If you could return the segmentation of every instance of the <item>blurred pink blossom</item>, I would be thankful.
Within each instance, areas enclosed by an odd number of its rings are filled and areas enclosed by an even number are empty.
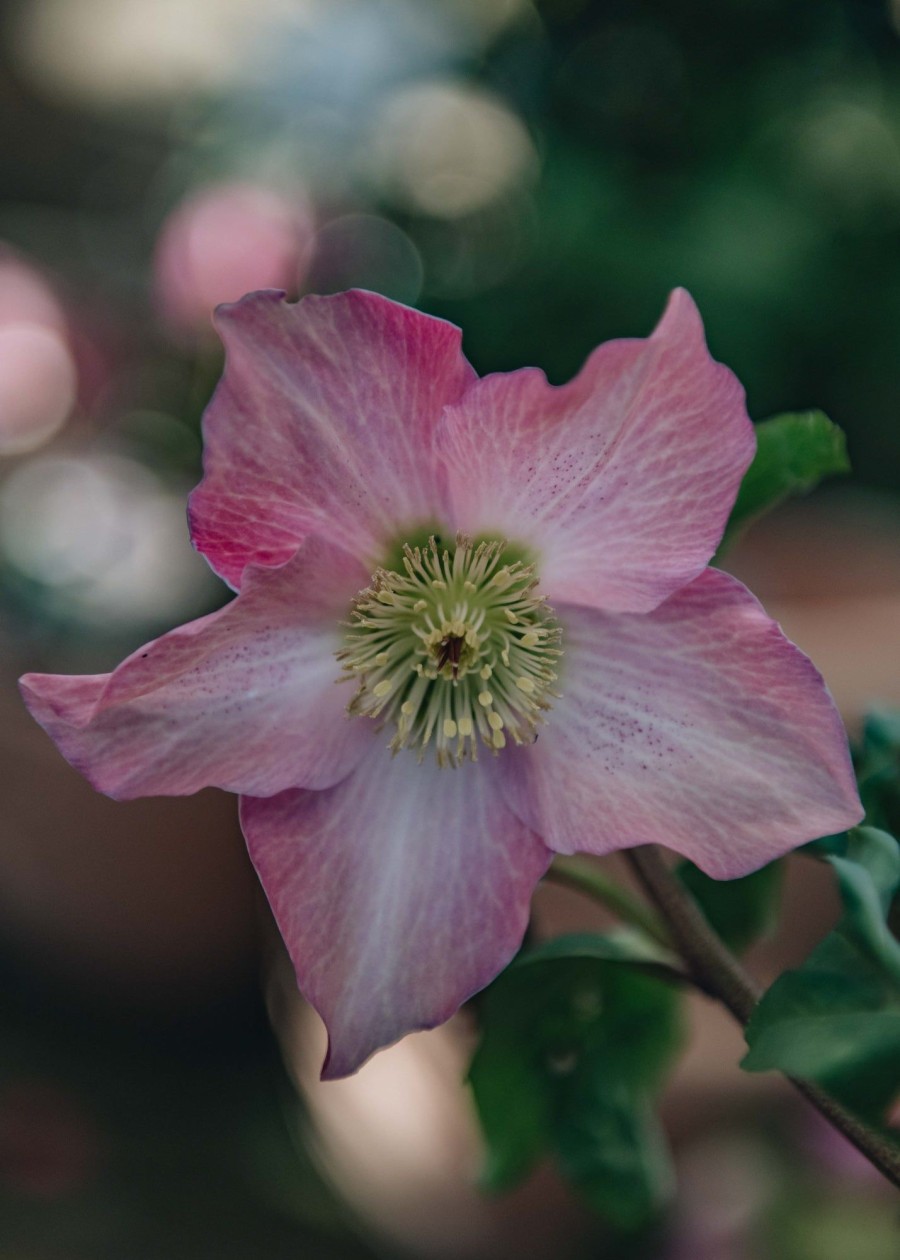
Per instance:
[[[29,324],[44,327],[62,334],[66,333],[66,318],[61,304],[51,287],[36,269],[9,248],[0,245],[0,327],[12,324]]]
[[[77,370],[68,337],[66,315],[52,289],[37,270],[9,249],[0,248],[0,455],[15,455],[35,449],[54,436],[66,421],[75,402],[77,389]]]
[[[295,292],[305,269],[313,232],[312,214],[305,196],[299,192],[290,198],[271,189],[254,184],[234,182],[209,185],[189,195],[170,213],[159,232],[154,261],[156,298],[160,312],[169,325],[179,333],[211,332],[211,313],[218,304],[234,300],[252,289],[277,288]]]

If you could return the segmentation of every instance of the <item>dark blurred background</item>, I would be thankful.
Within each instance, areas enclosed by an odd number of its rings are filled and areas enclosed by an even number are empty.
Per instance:
[[[277,1260],[281,1257],[647,1257],[681,1260],[884,1260],[898,1253],[894,1204],[862,1166],[769,1079],[739,1077],[740,1036],[703,1003],[693,1011],[697,1035],[665,1103],[681,1178],[672,1214],[639,1240],[612,1238],[546,1170],[509,1200],[488,1202],[475,1189],[479,1152],[462,1078],[473,1029],[467,1023],[401,1044],[344,1085],[314,1082],[322,1034],[297,1001],[243,851],[230,797],[112,804],[93,795],[22,712],[13,683],[23,669],[102,672],[147,638],[214,607],[227,596],[187,543],[183,500],[200,471],[199,417],[221,365],[210,309],[260,286],[300,293],[364,286],[460,323],[469,357],[481,372],[539,363],[555,382],[568,378],[601,339],[649,333],[672,286],[687,285],[701,306],[712,351],[744,380],[753,417],[816,405],[846,429],[856,475],[760,524],[731,560],[824,671],[852,728],[867,705],[900,700],[900,4],[895,0],[174,0],[25,0],[0,7],[0,736],[4,806],[0,818],[0,1260]],[[787,888],[789,930],[753,959],[763,978],[803,956],[834,914],[828,885]],[[538,926],[548,931],[595,921],[555,889],[537,895]]]

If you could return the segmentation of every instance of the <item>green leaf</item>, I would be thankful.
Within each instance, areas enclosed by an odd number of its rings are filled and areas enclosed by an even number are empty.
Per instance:
[[[836,872],[845,910],[840,929],[862,954],[881,966],[900,988],[900,944],[888,928],[887,917],[900,883],[900,846],[894,837],[873,828],[863,827],[849,834],[846,855],[833,855],[829,859]]]
[[[635,1228],[654,1214],[669,1196],[671,1178],[664,1140],[650,1103],[678,1043],[677,995],[671,984],[646,971],[656,960],[625,933],[605,937],[585,935],[564,937],[521,955],[489,989],[481,1008],[482,1038],[471,1066],[470,1079],[488,1150],[484,1180],[491,1189],[503,1189],[521,1178],[543,1154],[554,1154],[565,1174],[599,1211],[621,1228]]]
[[[867,715],[860,744],[856,751],[857,774],[861,797],[866,810],[866,820],[870,825],[900,834],[900,711],[876,710]]]
[[[756,424],[757,453],[743,480],[718,553],[717,558],[732,544],[741,531],[755,519],[790,497],[810,492],[825,476],[848,472],[850,468],[843,432],[819,410],[786,413]]]
[[[674,1181],[667,1143],[649,1099],[637,1095],[622,1084],[602,1079],[602,1063],[587,1061],[584,1080],[566,1094],[556,1128],[558,1160],[563,1173],[595,1210],[621,1228],[635,1229],[648,1222],[671,1197]]]
[[[677,868],[678,876],[697,902],[715,931],[732,950],[741,952],[755,940],[771,931],[775,923],[782,880],[782,867],[780,863],[772,863],[745,877],[727,881],[715,880],[706,875],[690,862],[684,860]]]
[[[900,944],[890,931],[886,917],[900,883],[900,846],[892,836],[870,827],[860,827],[842,837],[829,838],[826,859],[835,869],[844,909],[840,922],[799,969],[787,972],[776,981],[762,999],[747,1029],[749,1051],[742,1064],[747,1071],[778,1070],[821,1083],[849,1106],[877,1124],[900,1091]]]

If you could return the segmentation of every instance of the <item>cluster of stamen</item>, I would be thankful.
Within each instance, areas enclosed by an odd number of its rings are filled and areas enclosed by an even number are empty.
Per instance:
[[[379,569],[354,602],[344,648],[337,654],[345,672],[359,681],[348,711],[396,726],[390,749],[416,748],[422,758],[432,742],[441,766],[477,758],[478,741],[495,752],[505,747],[508,738],[519,744],[533,741],[543,711],[549,709],[561,634],[544,596],[536,594],[535,566],[518,560],[503,562],[505,544],[499,541],[472,542],[460,534],[451,548],[431,537],[425,547],[403,546],[402,569]]]

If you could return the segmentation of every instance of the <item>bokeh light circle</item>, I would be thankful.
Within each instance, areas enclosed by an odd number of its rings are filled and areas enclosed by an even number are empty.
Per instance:
[[[52,328],[32,323],[11,323],[0,327],[0,455],[16,455],[36,449],[56,434],[65,422],[76,400],[77,374],[74,360],[63,336]]]

